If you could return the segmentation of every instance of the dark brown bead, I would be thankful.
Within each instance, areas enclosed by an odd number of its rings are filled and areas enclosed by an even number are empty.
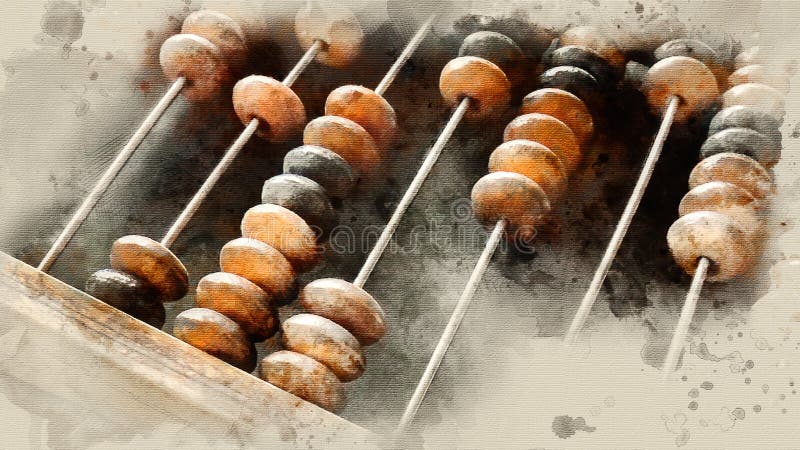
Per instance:
[[[105,269],[94,272],[87,280],[85,286],[86,293],[122,311],[159,329],[165,324],[165,311],[158,292],[155,288],[139,278],[127,273],[110,269]]]

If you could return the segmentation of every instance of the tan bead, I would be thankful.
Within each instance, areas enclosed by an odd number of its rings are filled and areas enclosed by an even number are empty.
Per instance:
[[[395,111],[384,98],[368,88],[362,86],[347,85],[338,88],[331,92],[327,98],[325,105],[325,114],[329,116],[340,116],[351,120],[362,126],[371,136],[374,140],[378,149],[385,150],[391,147],[397,134],[398,126]]]
[[[328,149],[340,155],[352,166],[361,173],[368,174],[378,166],[381,160],[381,155],[378,150],[375,142],[369,133],[359,124],[349,119],[336,116],[323,116],[310,121],[305,128],[303,135],[303,142],[307,145],[317,145]]]
[[[473,211],[477,219],[487,227],[492,227],[501,219],[507,219],[507,236],[511,238],[515,237],[527,242],[531,241],[537,234],[536,226],[542,217],[550,211],[550,203],[543,189],[528,177],[516,173],[506,172],[494,172],[484,176],[474,185],[471,195]]]
[[[506,126],[503,138],[505,142],[517,139],[524,139],[540,143],[557,155],[561,161],[566,172],[572,172],[578,165],[582,158],[580,145],[574,133],[565,123],[550,115],[537,113],[532,113],[516,117]]]
[[[732,87],[723,94],[723,107],[727,108],[732,106],[739,105],[749,106],[757,110],[770,115],[782,123],[785,112],[785,104],[784,95],[776,89],[770,86],[759,83],[746,83],[738,85]]]
[[[759,64],[761,61],[761,52],[759,46],[755,46],[750,48],[743,51],[736,56],[734,60],[734,65],[737,70],[743,67],[754,64]]]
[[[689,177],[689,185],[690,189],[709,182],[720,181],[731,183],[744,189],[757,199],[763,199],[775,191],[772,177],[766,169],[756,161],[748,156],[736,153],[718,153],[702,160],[694,167]]]
[[[452,106],[457,106],[465,96],[470,98],[470,105],[467,111],[466,116],[476,118],[485,117],[505,107],[509,103],[511,85],[503,71],[495,64],[482,58],[466,56],[453,59],[442,70],[439,83],[440,91],[446,102]]]
[[[265,381],[298,397],[330,411],[335,412],[342,408],[346,402],[344,386],[334,374],[325,366],[312,358],[296,352],[281,350],[267,356],[261,362],[259,370],[259,377]]]
[[[681,123],[710,107],[719,98],[719,91],[716,78],[707,66],[695,59],[682,56],[673,56],[661,60],[651,67],[646,74],[643,86],[649,104],[654,113],[662,115],[669,99],[674,95],[680,97],[680,103],[675,115],[675,121]]]
[[[772,87],[780,91],[785,94],[789,92],[790,86],[789,77],[784,74],[782,75],[768,70],[765,66],[758,64],[751,64],[738,69],[728,77],[728,84],[732,86],[749,83],[761,83]]]
[[[721,213],[734,219],[750,239],[756,237],[762,227],[759,215],[762,209],[761,203],[746,190],[731,183],[719,181],[714,181],[699,185],[690,190],[682,199],[679,206],[679,215],[683,216],[693,212],[702,211],[711,211]]]
[[[215,310],[233,320],[255,341],[261,341],[274,335],[279,328],[279,324],[276,312],[273,308],[268,294],[255,284],[240,276],[231,273],[217,272],[206,275],[198,282],[195,299],[196,304],[200,307]]]
[[[551,202],[557,201],[564,192],[566,187],[567,177],[561,161],[556,154],[540,143],[528,140],[518,139],[503,143],[494,150],[490,156],[488,166],[490,172],[513,172],[526,176],[538,184],[543,190]]]
[[[118,239],[113,243],[110,255],[111,267],[117,270],[137,276],[156,288],[161,295],[161,300],[165,302],[178,300],[186,295],[189,287],[187,270],[181,262],[171,251],[161,244],[147,237],[135,235],[128,235]]]
[[[584,46],[593,50],[609,62],[613,66],[621,70],[625,67],[626,60],[616,44],[613,40],[602,33],[597,29],[591,26],[581,26],[571,28],[562,33],[559,39],[559,44],[563,46],[571,45]]]
[[[294,270],[286,258],[277,250],[271,246],[258,240],[245,238],[239,238],[228,242],[223,247],[220,253],[220,266],[222,271],[235,274],[243,277],[254,283],[264,290],[270,297],[279,302],[290,299],[293,295],[296,287]]]
[[[240,326],[231,319],[216,311],[203,308],[192,308],[178,314],[175,320],[173,331],[173,336],[203,351],[247,372],[253,371],[256,366],[256,350]]]
[[[247,47],[244,33],[238,23],[228,16],[220,12],[207,9],[202,9],[192,13],[185,18],[180,32],[184,34],[193,34],[201,36],[207,39],[219,48],[223,59],[229,66],[238,70],[245,64],[247,56]]]
[[[259,240],[278,250],[291,263],[295,270],[302,272],[312,269],[320,260],[322,255],[316,240],[316,234],[311,228],[299,215],[284,207],[268,203],[252,207],[245,214],[241,223],[242,237]]]
[[[233,104],[237,115],[244,125],[248,125],[253,118],[258,119],[260,123],[257,132],[260,137],[275,142],[284,142],[294,138],[300,134],[306,121],[306,112],[301,100],[291,89],[282,83],[272,78],[258,75],[251,75],[237,82],[233,90]]]
[[[308,2],[306,6],[298,12],[295,18],[295,32],[301,46],[306,49],[312,46],[316,40],[320,40],[324,43],[322,50],[317,57],[320,62],[329,66],[339,68],[347,66],[354,61],[360,54],[364,37],[364,33],[356,16],[348,9],[332,3]]]
[[[371,295],[362,289],[344,280],[329,278],[314,280],[301,290],[299,297],[299,303],[306,311],[326,318],[340,325],[356,337],[361,345],[367,346],[376,342],[386,333],[387,327],[383,310]]]
[[[709,211],[697,211],[681,217],[668,229],[667,240],[673,256],[678,264],[690,275],[694,275],[699,259],[703,257],[708,258],[711,262],[708,278],[711,281],[723,281],[745,273],[751,268],[755,260],[755,247],[747,238],[746,234],[732,218],[720,213]]]
[[[544,88],[532,92],[523,98],[520,110],[520,115],[535,113],[546,114],[552,116],[566,124],[572,131],[580,143],[584,143],[592,137],[593,131],[593,118],[584,102],[572,93],[560,89]]]
[[[191,101],[202,102],[213,98],[230,79],[230,69],[223,59],[219,48],[205,38],[191,34],[178,34],[170,37],[161,46],[159,58],[162,69],[166,77],[172,81],[183,76],[187,81],[182,90],[182,95]]]
[[[283,344],[286,349],[307,355],[322,363],[330,369],[340,380],[345,382],[354,380],[361,376],[365,368],[365,359],[360,345],[356,338],[344,328],[329,319],[313,314],[298,314],[284,321],[283,326]]]

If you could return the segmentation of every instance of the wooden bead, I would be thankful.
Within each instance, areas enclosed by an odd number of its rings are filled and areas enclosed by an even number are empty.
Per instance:
[[[356,338],[344,328],[329,319],[313,314],[298,314],[284,321],[282,342],[285,348],[311,357],[327,366],[340,380],[345,382],[354,380],[361,376],[365,368],[365,359],[360,345]]]
[[[549,69],[540,75],[540,80],[542,87],[564,90],[574,94],[583,101],[592,104],[597,104],[601,99],[599,83],[595,77],[585,70],[574,66],[557,66]]]
[[[323,116],[310,121],[305,128],[303,135],[304,144],[324,147],[340,155],[352,166],[362,174],[370,174],[380,163],[382,158],[375,142],[371,136],[361,125],[347,118],[335,116]]]
[[[259,119],[257,134],[264,139],[276,142],[284,142],[294,138],[299,135],[306,121],[306,112],[301,100],[291,89],[282,83],[272,78],[258,75],[252,75],[238,81],[235,85],[233,91],[233,103],[236,114],[245,126],[249,124],[252,119]]]
[[[277,313],[271,303],[271,299],[267,293],[254,283],[240,276],[231,273],[215,272],[205,276],[198,282],[195,301],[199,307],[214,310],[233,320],[241,327],[251,340],[258,342],[273,336],[278,330],[279,324]]]
[[[325,114],[329,116],[339,116],[350,120],[362,126],[373,139],[378,149],[385,150],[391,147],[397,135],[398,127],[395,111],[384,98],[373,91],[363,86],[348,85],[337,88],[328,95],[325,105]]]
[[[295,18],[295,33],[301,46],[305,49],[310,48],[317,39],[323,42],[323,48],[317,57],[318,61],[329,66],[340,68],[345,67],[354,61],[360,54],[364,37],[363,30],[356,16],[348,9],[333,3],[307,2],[306,6],[298,12]]]
[[[346,160],[336,153],[323,147],[311,145],[303,145],[288,152],[284,157],[283,168],[284,173],[302,176],[312,180],[322,186],[327,194],[332,197],[342,199],[348,196],[354,188],[357,178],[352,167]]]
[[[567,45],[555,49],[550,56],[551,66],[574,66],[583,69],[593,76],[602,87],[606,88],[612,85],[616,78],[614,68],[601,56],[595,51],[588,47],[575,45]]]
[[[697,186],[715,181],[728,182],[743,188],[757,199],[764,199],[775,190],[772,177],[766,169],[756,161],[748,156],[736,153],[720,153],[701,160],[694,168],[689,176],[689,187],[693,189]]]
[[[590,139],[593,133],[593,118],[584,102],[573,94],[563,90],[550,88],[544,88],[532,92],[523,98],[520,110],[520,115],[535,113],[546,114],[552,116],[566,124],[572,131],[581,144]]]
[[[458,57],[471,56],[481,58],[491,62],[498,66],[507,76],[513,85],[517,85],[525,75],[523,71],[525,59],[525,55],[517,44],[510,38],[503,34],[492,31],[479,31],[469,35],[463,40],[458,53]]]
[[[267,244],[254,239],[238,238],[226,243],[220,251],[220,266],[222,271],[238,275],[256,284],[262,289],[275,301],[280,303],[293,298],[297,288],[294,271],[290,263],[279,251]]]
[[[334,374],[325,366],[312,358],[296,352],[281,350],[267,356],[261,362],[259,370],[259,377],[265,381],[298,397],[332,412],[336,412],[343,407],[346,402],[344,386]]]
[[[268,179],[264,184],[262,191],[262,202],[276,204],[292,211],[304,219],[307,224],[313,228],[319,239],[324,239],[336,224],[337,216],[323,187],[314,181],[302,176],[290,174],[281,174]]]
[[[783,94],[775,88],[759,83],[746,83],[734,86],[723,94],[723,106],[725,108],[737,105],[741,105],[748,106],[762,112],[770,115],[782,124],[785,111],[785,102]]]
[[[772,116],[763,112],[747,106],[738,105],[722,109],[713,118],[709,126],[709,136],[728,128],[748,128],[754,130],[768,138],[774,143],[772,144],[780,147],[782,142],[782,134],[780,128],[780,123]]]
[[[255,348],[239,325],[228,317],[214,310],[202,308],[191,308],[177,315],[172,334],[177,338],[205,352],[247,372],[255,370],[257,357]]]
[[[677,56],[687,57],[695,59],[701,62],[713,73],[719,84],[724,84],[725,78],[727,74],[722,60],[717,53],[713,49],[703,42],[695,39],[674,39],[663,44],[654,51],[654,56],[659,61],[670,57]]]
[[[613,66],[622,69],[627,61],[614,41],[592,26],[580,26],[571,28],[562,33],[559,39],[561,45],[575,45],[588,47],[596,52],[606,60]]]
[[[507,236],[515,237],[527,242],[533,239],[537,233],[536,226],[542,217],[550,211],[550,203],[542,188],[528,177],[516,173],[506,172],[493,172],[482,177],[473,187],[471,195],[473,210],[478,220],[488,227],[492,227],[501,219],[507,219]]]
[[[749,128],[727,128],[708,137],[700,149],[700,153],[703,158],[720,153],[728,152],[744,154],[753,158],[763,165],[768,168],[774,166],[780,158],[781,154],[781,147],[765,136]]]
[[[160,300],[159,293],[150,285],[143,280],[130,274],[110,269],[105,269],[94,272],[85,282],[85,292],[90,295],[122,311],[159,329],[165,324],[165,309]]]
[[[189,100],[200,102],[209,100],[215,96],[219,91],[230,79],[230,69],[223,59],[219,48],[205,38],[191,34],[178,34],[170,37],[161,46],[159,58],[162,69],[166,77],[172,81],[183,76],[187,81],[181,93]]]
[[[787,75],[769,71],[765,66],[758,64],[751,64],[738,69],[728,77],[728,84],[732,86],[749,83],[761,83],[772,87],[784,93],[788,93],[790,89],[789,77]]]
[[[739,69],[749,65],[761,63],[761,54],[760,47],[754,46],[743,51],[737,55],[734,60],[734,68]]]
[[[507,105],[510,99],[510,93],[511,85],[505,73],[495,64],[485,59],[471,56],[465,56],[456,58],[448,62],[441,72],[439,83],[440,91],[445,101],[451,106],[456,106],[466,97],[470,98],[470,106],[466,114],[470,118],[480,118],[496,113]]]
[[[281,252],[297,271],[304,272],[311,269],[319,262],[322,255],[316,241],[316,234],[300,216],[290,210],[278,205],[268,203],[252,207],[245,214],[241,223],[242,237],[258,240],[267,244]]]
[[[517,139],[502,143],[492,152],[488,164],[490,172],[513,172],[526,176],[538,184],[545,193],[550,202],[555,202],[561,197],[566,187],[567,177],[563,166],[559,157],[545,146],[537,142],[521,139]]]
[[[676,261],[688,274],[693,275],[695,271],[700,258],[705,257],[709,259],[711,263],[708,276],[709,281],[720,281],[727,280],[747,272],[753,265],[755,258],[755,245],[748,240],[746,234],[732,218],[720,213],[709,211],[699,211],[682,216],[669,228],[667,236],[668,244]]]
[[[187,270],[177,257],[163,245],[147,237],[135,235],[130,235],[119,238],[113,243],[110,256],[111,266],[116,270],[128,273],[142,279],[157,289],[161,296],[161,300],[166,302],[178,300],[186,295],[189,287]]]
[[[362,289],[344,280],[329,278],[316,280],[306,285],[299,294],[299,304],[307,311],[335,322],[350,332],[362,345],[367,346],[376,342],[386,333],[387,327],[383,310],[371,295]]]
[[[683,216],[698,211],[711,211],[720,213],[732,218],[737,222],[749,238],[753,238],[759,231],[761,227],[759,216],[762,209],[761,203],[745,189],[728,182],[716,181],[696,186],[687,193],[681,201],[679,208],[679,215]]]
[[[247,47],[244,33],[238,23],[228,16],[220,12],[207,9],[201,9],[190,14],[184,20],[181,30],[182,34],[193,34],[201,36],[207,39],[219,48],[222,58],[229,66],[238,70],[244,66],[247,58]]]
[[[537,113],[532,113],[519,116],[513,120],[506,126],[503,138],[505,142],[518,139],[523,139],[540,143],[557,155],[561,161],[566,172],[572,172],[578,165],[582,158],[580,144],[572,131],[565,123],[550,115]]]
[[[651,108],[655,114],[662,115],[669,99],[674,95],[680,97],[680,103],[675,115],[675,121],[679,123],[685,122],[691,117],[706,109],[716,102],[719,95],[716,78],[709,68],[696,59],[682,56],[673,56],[661,60],[651,67],[646,76],[644,84],[644,90]]]

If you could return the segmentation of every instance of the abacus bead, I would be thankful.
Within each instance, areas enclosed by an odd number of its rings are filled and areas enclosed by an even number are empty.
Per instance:
[[[552,66],[574,66],[583,69],[592,75],[602,86],[607,87],[612,84],[615,78],[614,70],[609,62],[592,49],[584,46],[572,45],[565,45],[554,50],[551,56],[551,62]]]
[[[488,164],[490,172],[513,172],[526,176],[538,184],[552,203],[558,200],[563,193],[566,185],[567,177],[563,166],[559,157],[545,146],[537,142],[521,139],[517,139],[502,143],[492,152]]]
[[[717,99],[719,92],[716,79],[712,72],[701,62],[692,58],[681,56],[672,56],[659,61],[649,69],[644,82],[644,90],[651,108],[656,113],[660,115],[666,107],[668,99],[675,95],[681,99],[675,115],[675,122],[685,122],[691,117],[711,106]]]
[[[470,107],[465,115],[476,118],[485,117],[496,112],[507,105],[510,99],[510,83],[505,73],[495,64],[482,58],[467,56],[456,58],[448,62],[441,72],[439,83],[440,92],[447,103],[454,107],[465,97],[470,98]]]
[[[637,90],[641,90],[643,86],[649,67],[638,62],[634,61],[629,61],[626,65],[625,69],[624,80],[626,84]]]
[[[550,208],[549,200],[540,186],[530,179],[520,174],[507,172],[494,172],[484,176],[474,185],[471,195],[473,210],[478,220],[486,226],[493,226],[501,219],[507,219],[507,235],[516,236],[526,241],[533,239],[537,232],[535,228],[541,217],[549,212]]]
[[[127,273],[109,269],[104,269],[95,272],[88,278],[85,284],[85,292],[94,297],[157,328],[161,328],[165,321],[165,309],[159,298],[158,292],[151,286],[139,278]]]
[[[561,45],[576,45],[588,47],[596,52],[605,59],[612,65],[620,69],[624,67],[625,63],[625,58],[618,48],[614,41],[603,34],[598,30],[591,26],[581,26],[571,28],[562,33],[559,39]]]
[[[780,130],[780,123],[772,116],[763,112],[747,106],[738,105],[722,109],[714,116],[709,126],[709,136],[728,128],[748,128],[754,130],[770,139],[775,145],[780,146],[782,141],[782,134]]]
[[[708,137],[700,149],[700,153],[703,158],[719,153],[730,152],[743,154],[751,157],[756,160],[767,168],[771,167],[777,163],[781,154],[781,147],[770,139],[754,130],[747,128],[727,128]]]
[[[361,125],[347,118],[335,116],[321,116],[309,122],[305,128],[303,135],[303,142],[307,145],[317,145],[328,149],[340,155],[352,166],[361,173],[369,173],[375,169],[382,159],[375,142],[370,135]]]
[[[756,46],[750,48],[743,51],[736,56],[734,60],[734,68],[739,69],[748,65],[757,64],[761,62],[761,58],[760,47]]]
[[[550,115],[561,121],[569,127],[581,143],[588,141],[593,133],[593,118],[584,102],[572,93],[560,89],[544,88],[532,92],[523,98],[520,110],[521,115],[533,113],[538,113]]]
[[[254,371],[256,364],[256,350],[240,326],[231,319],[216,311],[204,308],[192,308],[177,314],[172,334],[179,339],[205,352],[247,372]]]
[[[304,219],[317,233],[318,239],[322,239],[329,234],[336,222],[336,214],[323,187],[313,180],[302,176],[290,174],[280,174],[265,181],[262,191],[262,202],[276,204],[292,211]]]
[[[349,9],[329,3],[325,4],[318,2],[308,2],[306,7],[300,10],[295,17],[295,32],[301,46],[306,49],[312,46],[316,40],[321,40],[324,44],[317,58],[320,62],[329,66],[339,68],[347,66],[359,56],[363,44],[364,34],[361,26],[357,18]]]
[[[689,177],[689,187],[693,188],[699,185],[715,181],[722,181],[734,184],[746,190],[757,199],[763,199],[775,190],[771,175],[763,166],[753,159],[745,155],[727,152],[717,154],[701,160],[693,169]]]
[[[238,275],[256,284],[262,289],[273,299],[278,302],[289,300],[293,297],[296,288],[295,273],[291,265],[279,251],[267,244],[257,240],[245,238],[239,238],[228,242],[223,247],[220,253],[220,266],[222,271]]]
[[[325,114],[329,116],[339,116],[350,120],[362,126],[370,135],[379,149],[384,150],[390,148],[396,136],[398,126],[395,111],[384,98],[368,88],[361,86],[348,85],[337,88],[328,95],[325,105]]]
[[[334,374],[325,366],[312,358],[296,352],[281,350],[267,356],[261,362],[259,370],[259,377],[265,381],[298,397],[330,411],[335,412],[342,408],[346,401],[344,386]]]
[[[521,80],[523,64],[525,59],[525,55],[517,44],[510,38],[503,34],[491,31],[479,31],[469,35],[463,40],[458,53],[458,57],[471,56],[481,58],[490,61],[499,67],[507,76],[514,85]]]
[[[729,76],[728,81],[729,85],[731,86],[749,83],[761,83],[772,87],[784,93],[789,93],[790,85],[788,76],[769,72],[764,65],[756,64],[752,64],[738,69]]]
[[[198,282],[195,301],[199,307],[215,310],[236,322],[253,341],[261,341],[272,336],[278,331],[279,325],[277,314],[271,305],[270,298],[266,292],[254,283],[240,276],[231,273],[215,272],[205,276]]]
[[[162,69],[167,78],[174,80],[181,77],[186,78],[186,83],[182,90],[183,96],[192,101],[205,101],[211,99],[230,78],[230,69],[222,58],[219,48],[208,40],[202,37],[191,34],[178,34],[170,37],[161,46],[159,58]]]
[[[719,181],[715,181],[696,186],[684,196],[679,205],[679,215],[683,216],[698,211],[711,211],[720,213],[732,218],[739,224],[748,237],[753,237],[760,227],[760,221],[758,215],[761,209],[761,204],[745,189],[731,183]]]
[[[563,122],[550,115],[537,113],[532,113],[519,116],[510,122],[505,128],[503,138],[504,142],[519,139],[523,139],[537,142],[545,146],[559,157],[567,173],[574,170],[580,162],[582,157],[580,145],[572,130]]]
[[[584,69],[573,66],[557,66],[549,69],[540,75],[540,80],[542,87],[560,89],[572,93],[584,101],[590,101],[598,97],[600,86],[596,78]]]
[[[190,14],[184,21],[180,33],[198,35],[207,39],[219,48],[223,59],[231,67],[239,69],[244,65],[247,55],[247,48],[244,34],[239,24],[230,17],[220,12],[207,9],[201,9]]]
[[[732,218],[720,213],[709,211],[701,211],[688,214],[679,218],[668,230],[667,240],[673,256],[678,264],[689,274],[693,276],[700,258],[705,257],[711,261],[708,277],[709,281],[723,281],[742,274],[751,268],[754,262],[755,251],[752,244],[740,227]]]
[[[657,60],[661,60],[675,56],[689,57],[699,61],[708,67],[718,80],[724,80],[725,70],[718,54],[713,49],[703,42],[695,39],[674,39],[663,44],[654,51],[654,55]]]
[[[144,236],[130,235],[119,238],[113,243],[110,256],[111,265],[114,269],[132,274],[140,278],[157,289],[161,296],[161,301],[175,301],[185,296],[189,288],[187,270],[177,257],[168,249],[158,242]]]
[[[310,179],[320,184],[330,197],[342,199],[352,192],[357,179],[353,169],[347,161],[336,153],[323,147],[311,145],[303,145],[288,152],[284,157],[283,168],[284,173],[302,176]]]
[[[383,310],[370,294],[353,284],[341,279],[326,278],[316,280],[306,285],[299,294],[299,303],[307,312],[329,319],[349,331],[362,345],[367,346],[376,342],[386,333],[387,327]]]
[[[759,83],[746,83],[729,88],[723,95],[723,106],[725,108],[737,105],[742,105],[751,107],[757,110],[772,116],[782,124],[785,111],[785,103],[783,94],[775,88]]]
[[[258,75],[252,75],[238,81],[233,88],[233,105],[237,115],[244,125],[248,125],[253,118],[258,119],[260,123],[257,130],[258,135],[267,140],[278,142],[284,142],[299,135],[306,121],[306,112],[301,100],[291,89],[282,83],[272,78]]]
[[[329,319],[313,314],[297,314],[284,321],[282,326],[283,332],[282,341],[285,348],[311,357],[327,366],[340,380],[345,382],[354,380],[361,376],[365,368],[365,359],[360,345],[356,338],[344,328]]]
[[[319,262],[322,255],[316,241],[316,234],[300,216],[290,210],[278,205],[267,203],[252,207],[245,214],[241,223],[242,237],[256,239],[269,245],[281,252],[297,271],[303,272],[311,269]]]

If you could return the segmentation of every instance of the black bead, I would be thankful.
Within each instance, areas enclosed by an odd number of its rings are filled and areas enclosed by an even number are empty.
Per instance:
[[[716,114],[712,120],[709,127],[709,136],[728,128],[747,128],[755,130],[768,138],[777,146],[781,146],[782,138],[782,134],[780,130],[780,124],[773,116],[748,106],[737,105],[723,109]]]
[[[495,64],[499,67],[510,77],[515,73],[525,58],[524,54],[518,45],[510,38],[503,34],[491,31],[478,31],[467,36],[463,41],[458,54],[459,57],[466,56],[471,56],[483,58]]]
[[[717,66],[721,65],[721,60],[717,52],[706,44],[700,41],[692,39],[676,39],[663,44],[654,51],[654,55],[657,60],[661,60],[669,57],[678,56],[690,57],[699,60],[711,68]]]
[[[593,76],[601,86],[606,87],[613,85],[617,77],[611,65],[601,56],[596,52],[590,48],[576,45],[569,45],[555,49],[550,57],[551,66],[574,66],[583,69]]]
[[[707,139],[702,146],[700,152],[702,159],[715,154],[726,152],[738,153],[751,157],[766,167],[770,167],[780,160],[781,150],[780,146],[774,145],[774,142],[762,134],[748,128],[728,128],[714,134]]]
[[[340,199],[346,197],[352,190],[356,182],[356,175],[349,163],[336,153],[323,147],[311,145],[306,145],[296,148],[287,153],[284,158],[283,169],[284,173],[302,176],[310,179],[322,186],[331,197]]]
[[[589,73],[583,69],[573,66],[557,66],[547,70],[541,75],[540,79],[542,87],[547,88],[553,88],[565,90],[575,95],[588,104],[596,105],[600,97],[600,89],[597,80]]]
[[[156,289],[144,281],[130,274],[110,269],[103,269],[92,274],[87,280],[85,286],[86,293],[124,312],[157,328],[161,328],[165,321],[165,310]]]
[[[308,178],[292,174],[280,174],[269,179],[263,184],[262,195],[262,202],[280,205],[294,212],[304,219],[317,233],[319,239],[325,239],[337,222],[337,215],[333,208],[324,188],[316,182]]]

